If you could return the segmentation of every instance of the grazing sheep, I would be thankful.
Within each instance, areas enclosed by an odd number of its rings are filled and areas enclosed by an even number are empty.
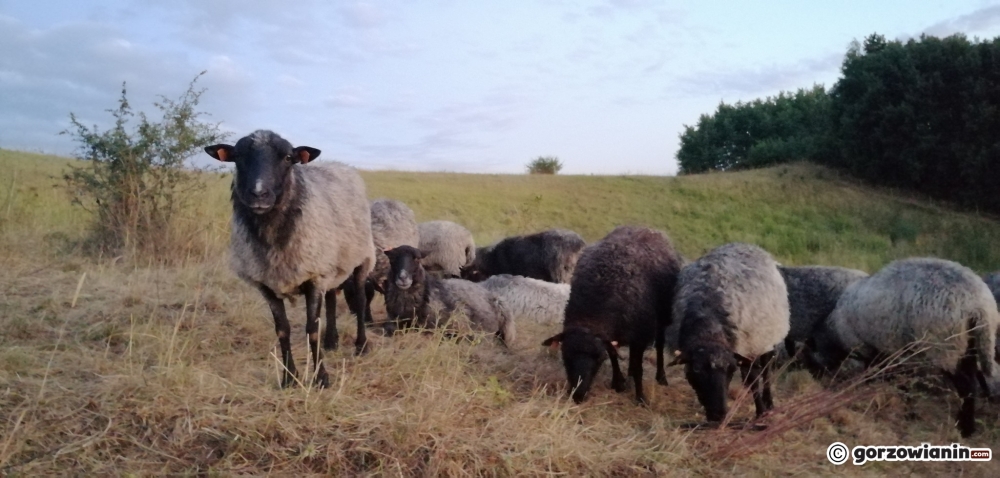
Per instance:
[[[233,269],[237,275],[259,289],[271,309],[281,350],[284,369],[281,386],[293,384],[296,371],[290,347],[290,327],[283,301],[285,297],[301,294],[306,296],[307,321],[306,329],[319,385],[328,386],[328,378],[318,345],[319,315],[324,294],[327,302],[326,329],[323,340],[323,349],[335,349],[339,343],[335,322],[336,288],[349,279],[359,291],[374,264],[370,214],[363,181],[354,169],[337,162],[307,164],[320,154],[319,150],[307,146],[293,147],[289,142],[271,131],[259,130],[237,141],[236,145],[219,144],[206,147],[206,152],[217,160],[236,163],[232,187],[233,212],[230,250]],[[365,317],[360,313],[357,318],[356,352],[361,353],[366,346]],[[364,310],[363,295],[357,294],[355,310]]]
[[[479,284],[496,296],[512,318],[523,318],[541,324],[561,323],[570,293],[570,284],[556,284],[530,278],[505,274],[493,276]]]
[[[447,277],[461,277],[461,268],[472,262],[475,258],[476,249],[472,234],[464,227],[453,222],[439,220],[420,223],[418,227],[420,240],[419,249],[424,255],[423,266],[427,272],[440,272]]]
[[[672,316],[680,323],[678,340],[680,352],[676,363],[686,363],[685,374],[705,410],[708,421],[721,421],[727,413],[727,389],[737,365],[741,368],[744,384],[752,389],[758,417],[772,408],[771,385],[771,371],[775,345],[780,343],[789,332],[789,305],[787,289],[774,259],[765,251],[756,246],[742,243],[730,243],[714,249],[696,261],[684,267],[679,275]]]
[[[390,264],[390,274],[385,298],[387,314],[391,320],[400,322],[403,327],[413,325],[425,328],[444,328],[455,330],[459,324],[452,323],[453,315],[460,313],[470,321],[469,326],[474,330],[496,334],[508,347],[515,339],[515,327],[513,318],[509,317],[492,293],[476,284],[460,279],[439,279],[427,273],[422,265],[425,256],[421,251],[410,246],[402,246],[386,251]]]
[[[1000,366],[994,361],[994,348],[1000,315],[993,295],[982,279],[969,269],[954,262],[932,258],[912,258],[893,262],[871,276],[856,282],[845,290],[831,315],[817,329],[808,343],[808,362],[814,374],[819,375],[836,370],[852,353],[869,367],[885,358],[901,352],[912,353],[918,357],[917,361],[907,359],[907,363],[919,363],[927,367],[943,371],[952,381],[963,401],[958,417],[961,434],[964,438],[975,432],[975,398],[978,378],[992,398],[1000,396]]]
[[[365,315],[370,323],[373,319],[370,309],[370,304],[376,290],[384,295],[386,282],[389,271],[389,262],[384,253],[385,250],[404,245],[417,246],[419,242],[419,234],[414,212],[405,204],[396,200],[383,198],[371,202],[371,223],[373,240],[375,247],[375,265],[365,284],[366,307]],[[347,299],[353,313],[358,313],[353,307],[352,299],[354,291],[349,281],[344,288]],[[392,329],[390,324],[386,332],[391,334]]]
[[[784,347],[790,358],[796,355],[796,344],[803,342],[811,336],[815,327],[823,322],[834,309],[840,296],[849,285],[869,274],[859,270],[839,267],[817,266],[805,266],[793,267],[779,266],[779,270],[787,286],[790,311],[790,330],[784,341]]]
[[[625,391],[626,383],[619,367],[617,348],[619,344],[629,346],[629,375],[634,378],[637,402],[646,403],[642,385],[642,358],[645,350],[654,340],[657,354],[656,382],[667,385],[663,360],[664,330],[671,320],[670,306],[681,259],[665,233],[653,229],[621,225],[600,241],[584,249],[573,276],[562,332],[545,340],[542,345],[553,346],[561,344],[562,356],[573,401],[578,403],[584,400],[606,355],[610,357],[613,376],[611,385],[617,392]]]
[[[477,282],[498,274],[508,274],[522,276],[549,282],[562,283],[569,283],[578,258],[586,243],[580,235],[570,230],[553,229],[529,235],[508,237],[492,245],[478,248],[474,260],[461,270],[463,278]]]

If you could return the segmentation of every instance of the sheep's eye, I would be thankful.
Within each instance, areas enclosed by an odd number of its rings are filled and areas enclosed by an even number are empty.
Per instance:
[[[293,158],[294,157],[290,154],[289,154],[284,157],[284,159],[285,161],[292,162]]]

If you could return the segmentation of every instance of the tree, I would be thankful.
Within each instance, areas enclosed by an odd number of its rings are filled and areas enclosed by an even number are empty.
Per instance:
[[[526,165],[529,174],[556,174],[561,170],[563,166],[561,162],[557,157],[551,156],[542,156],[533,160]]]
[[[187,194],[203,186],[203,177],[185,168],[185,162],[205,145],[219,142],[225,138],[216,124],[203,122],[205,114],[195,109],[205,89],[194,89],[201,72],[190,82],[186,91],[175,101],[162,96],[154,105],[162,114],[161,120],[152,121],[143,113],[134,113],[127,99],[124,82],[117,108],[107,110],[115,120],[112,129],[100,131],[97,126],[87,127],[79,121],[75,114],[70,113],[72,128],[61,133],[71,135],[78,144],[77,158],[87,162],[85,166],[75,167],[65,177],[74,202],[94,214],[88,250],[107,254],[129,254],[163,260],[176,249],[172,227],[175,216],[184,204]],[[136,118],[137,124],[129,123]]]

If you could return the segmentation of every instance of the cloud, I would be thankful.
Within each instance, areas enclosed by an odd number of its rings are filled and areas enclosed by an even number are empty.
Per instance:
[[[156,114],[151,105],[160,94],[175,98],[201,69],[180,53],[150,49],[129,41],[116,26],[91,22],[73,23],[47,29],[33,29],[12,18],[0,18],[0,73],[0,112],[0,146],[21,149],[37,149],[64,154],[73,151],[71,138],[57,134],[70,126],[68,116],[71,111],[85,124],[110,125],[111,118],[104,110],[114,107],[124,81],[128,90],[128,99],[135,110]],[[203,97],[205,104],[213,103],[225,112],[241,110],[231,100],[218,103],[211,99],[216,91],[232,98],[245,94],[248,87],[246,76],[229,61],[220,57],[213,71],[199,82],[199,86],[209,88],[212,92]]]
[[[362,2],[359,2],[344,6],[339,9],[341,18],[344,24],[349,27],[357,29],[370,29],[383,26],[386,22],[387,17],[386,13],[370,3]]]
[[[971,13],[952,18],[935,24],[923,30],[923,33],[934,36],[943,37],[951,35],[955,33],[968,33],[985,32],[1000,26],[1000,5],[994,5],[988,7],[982,8]]]
[[[732,70],[703,71],[679,77],[671,88],[671,95],[681,94],[688,95],[716,95],[757,96],[784,90],[793,90],[809,86],[825,75],[837,72],[843,60],[843,52],[822,56],[816,59],[807,59],[787,65],[772,65],[767,67]]]

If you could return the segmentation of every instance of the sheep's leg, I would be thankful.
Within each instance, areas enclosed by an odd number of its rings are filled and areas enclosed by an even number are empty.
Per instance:
[[[365,294],[359,293],[353,297],[354,306],[356,311],[357,321],[357,337],[355,343],[356,348],[355,353],[359,355],[366,351],[367,342],[366,331],[366,323],[365,311],[367,307]],[[367,277],[363,272],[362,265],[354,269],[353,276],[347,280],[352,280],[356,291],[363,291]]]
[[[976,375],[978,368],[974,353],[967,353],[959,362],[957,369],[954,373],[948,373],[959,395],[963,400],[961,408],[958,414],[958,427],[963,438],[970,436],[976,431],[975,414],[975,405],[977,389],[977,379]]]
[[[313,369],[316,373],[315,379],[315,383],[324,389],[329,386],[328,374],[322,361],[322,352],[319,346],[319,318],[323,296],[323,291],[319,290],[313,282],[306,282],[302,287],[306,301],[306,310],[307,314],[306,331],[313,363]]]
[[[643,392],[642,383],[642,379],[643,371],[642,366],[644,346],[641,347],[637,345],[634,346],[630,345],[629,366],[629,375],[634,379],[636,394],[636,399],[639,404],[646,404],[647,402]]]
[[[332,289],[325,292],[326,312],[326,322],[323,340],[323,349],[328,351],[337,350],[339,343],[339,337],[336,322],[336,315],[337,293],[337,289]]]
[[[607,343],[606,349],[609,356],[612,370],[612,378],[611,387],[618,392],[624,392],[626,389],[626,381],[621,371],[619,363],[619,357],[616,349],[611,345]]]
[[[773,409],[773,399],[771,390],[772,386],[772,381],[773,371],[775,364],[775,357],[776,353],[773,351],[765,354],[757,359],[761,361],[762,373],[762,397],[766,412]]]
[[[290,325],[287,318],[283,300],[276,295],[271,289],[259,283],[258,287],[268,304],[271,311],[275,324],[275,328],[278,339],[281,352],[283,369],[280,387],[284,388],[294,384],[297,373],[292,355],[290,343]]]
[[[656,374],[655,379],[658,384],[666,386],[668,383],[665,372],[665,361],[664,357],[665,341],[665,335],[667,324],[658,321],[656,334],[654,342],[654,346],[656,351]]]
[[[754,401],[756,409],[756,415],[761,416],[766,410],[766,408],[761,390],[761,374],[762,368],[759,363],[759,359],[754,361],[740,360],[740,368],[744,387],[750,388]]]

